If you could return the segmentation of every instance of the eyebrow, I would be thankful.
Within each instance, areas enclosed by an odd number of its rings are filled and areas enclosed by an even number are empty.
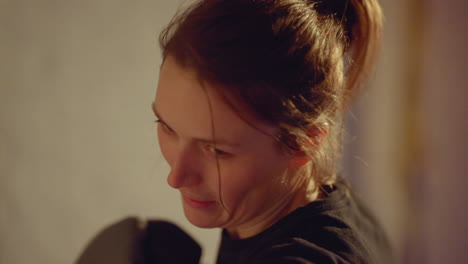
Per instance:
[[[227,140],[223,139],[214,139],[216,140],[209,139],[197,138],[193,138],[193,140],[204,143],[210,144],[221,145],[225,145],[233,147],[239,147],[240,145],[239,143],[231,142]],[[151,103],[151,108],[153,111],[156,117],[166,125],[170,130],[174,131],[164,120],[159,113],[156,107],[155,101]]]

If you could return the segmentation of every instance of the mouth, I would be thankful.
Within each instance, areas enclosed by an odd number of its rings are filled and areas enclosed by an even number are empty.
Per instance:
[[[215,203],[215,201],[202,201],[189,198],[185,196],[183,196],[183,200],[189,205],[194,208],[199,209],[207,208]]]

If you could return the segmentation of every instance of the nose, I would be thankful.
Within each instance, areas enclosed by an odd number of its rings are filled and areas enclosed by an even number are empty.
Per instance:
[[[201,178],[199,172],[198,167],[199,162],[196,161],[196,155],[192,154],[189,149],[184,149],[174,154],[172,161],[170,165],[171,169],[169,174],[167,178],[167,182],[172,188],[179,189],[183,187],[197,186],[201,182]]]

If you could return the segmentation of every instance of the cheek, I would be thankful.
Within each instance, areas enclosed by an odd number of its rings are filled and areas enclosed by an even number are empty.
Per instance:
[[[223,182],[222,186],[230,191],[231,196],[237,196],[237,193],[242,193],[238,195],[245,195],[249,193],[270,193],[278,191],[284,191],[285,185],[284,184],[288,169],[288,160],[280,156],[270,156],[263,154],[260,160],[258,155],[246,158],[242,161],[238,162],[235,166],[230,166],[230,170],[227,170],[222,176]],[[222,166],[221,169],[223,171]]]
[[[237,163],[236,165],[227,167],[221,164],[221,169],[222,187],[221,191],[224,199],[229,200],[231,205],[232,205],[254,193],[270,189],[274,180],[275,175],[272,175],[268,167],[260,167],[259,164],[254,164],[245,162],[243,163]]]
[[[163,132],[159,131],[160,129],[159,127],[158,129],[158,140],[160,148],[160,150],[164,158],[170,166],[171,166],[174,154],[174,146],[175,148],[174,142],[172,142],[170,138],[167,137]]]

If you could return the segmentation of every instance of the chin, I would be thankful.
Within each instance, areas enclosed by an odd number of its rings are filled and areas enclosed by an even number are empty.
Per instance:
[[[211,224],[203,221],[199,221],[189,218],[186,219],[193,225],[200,228],[204,228],[208,229],[212,228],[216,228],[219,226],[215,224]]]
[[[217,218],[215,214],[212,214],[208,212],[194,212],[190,209],[184,208],[184,213],[187,220],[193,225],[200,228],[216,228],[221,226],[221,225],[218,221],[218,216]]]

